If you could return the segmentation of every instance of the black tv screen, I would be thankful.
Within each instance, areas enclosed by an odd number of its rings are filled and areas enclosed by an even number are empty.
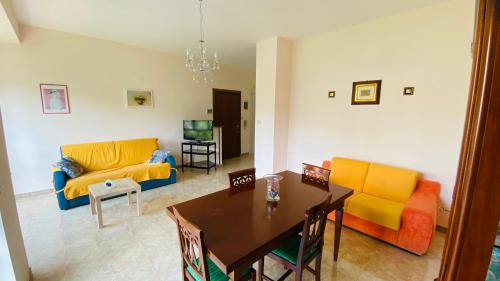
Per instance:
[[[183,131],[184,139],[189,140],[202,141],[206,141],[213,140],[213,125],[212,120],[183,120]]]

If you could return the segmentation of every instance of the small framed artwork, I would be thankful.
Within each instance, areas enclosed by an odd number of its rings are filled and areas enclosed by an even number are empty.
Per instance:
[[[380,100],[381,88],[382,80],[372,80],[368,81],[353,82],[352,99],[351,104],[354,105],[380,104]]]
[[[126,106],[130,108],[153,108],[154,106],[153,93],[151,90],[133,89],[127,89],[126,92]]]
[[[331,98],[335,98],[335,96],[336,92],[334,91],[329,91],[328,93],[328,97]]]
[[[67,85],[53,84],[40,84],[40,91],[41,95],[42,109],[44,114],[70,114],[70,107],[68,95],[68,89]]]
[[[243,104],[243,108],[244,110],[248,110],[248,101],[244,101]]]

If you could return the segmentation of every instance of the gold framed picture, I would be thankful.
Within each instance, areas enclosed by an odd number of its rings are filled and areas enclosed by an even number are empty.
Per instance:
[[[381,88],[382,80],[372,80],[366,81],[353,82],[352,99],[351,104],[354,105],[380,104],[380,100]]]
[[[154,108],[153,94],[152,90],[136,89],[127,89],[125,94],[126,107],[131,108]]]

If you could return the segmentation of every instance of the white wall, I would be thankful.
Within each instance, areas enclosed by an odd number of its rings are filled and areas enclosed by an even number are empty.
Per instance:
[[[257,42],[256,71],[256,105],[255,118],[256,122],[255,143],[255,161],[256,173],[259,177],[265,174],[286,170],[287,166],[288,138],[289,108],[290,83],[291,51],[292,46],[291,42],[278,36]]]
[[[389,164],[421,171],[425,177],[442,183],[440,196],[441,204],[448,208],[451,204],[463,130],[471,65],[471,46],[474,16],[474,0],[458,0],[443,3],[342,29],[295,42],[293,53],[292,87],[290,113],[288,169],[299,171],[301,162],[321,164],[322,160],[328,160],[335,155]],[[383,79],[380,105],[363,105],[351,106],[352,81]],[[402,96],[404,86],[415,86],[415,96]],[[440,214],[438,221],[439,225],[447,225],[447,214]],[[326,96],[329,90],[336,90],[336,97],[330,99]]]
[[[212,88],[242,90],[242,100],[251,101],[255,78],[255,71],[225,66],[215,75],[215,82],[211,84],[195,84],[184,65],[184,58],[163,53],[96,39],[30,27],[21,26],[22,41],[20,45],[0,44],[0,103],[4,109],[3,116],[15,192],[22,193],[51,188],[50,165],[59,158],[59,146],[64,144],[147,137],[159,137],[161,146],[179,156],[183,119],[212,119],[212,115],[207,115],[207,109],[212,107]],[[42,115],[39,88],[40,83],[68,84],[71,115]],[[136,110],[124,108],[124,92],[125,88],[144,88],[154,90],[155,108],[150,110]],[[242,153],[249,151],[250,128],[242,132]],[[249,111],[243,111],[243,118],[251,118]],[[253,120],[248,121],[249,126],[253,126]]]
[[[0,120],[0,280],[5,281],[28,281],[30,276],[30,272],[19,221],[9,168],[9,164],[6,152],[6,147],[4,137],[4,132],[1,118]]]

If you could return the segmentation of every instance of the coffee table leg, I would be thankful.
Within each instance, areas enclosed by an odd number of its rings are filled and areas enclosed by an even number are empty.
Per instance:
[[[138,188],[136,192],[136,199],[137,203],[136,201],[137,206],[138,216],[141,216],[143,212],[142,207],[142,203],[141,188]]]
[[[103,221],[102,212],[101,201],[100,199],[96,199],[96,205],[98,220],[98,227],[99,229],[103,227]]]
[[[128,202],[128,204],[130,207],[132,202],[131,201],[131,192],[127,192]]]
[[[340,239],[342,226],[343,212],[343,202],[336,210],[335,226],[334,247],[334,262],[336,262],[338,258],[338,255],[340,243]]]
[[[94,215],[96,214],[95,204],[95,200],[93,196],[91,195],[93,194],[89,194],[89,198],[90,204],[91,214]]]

